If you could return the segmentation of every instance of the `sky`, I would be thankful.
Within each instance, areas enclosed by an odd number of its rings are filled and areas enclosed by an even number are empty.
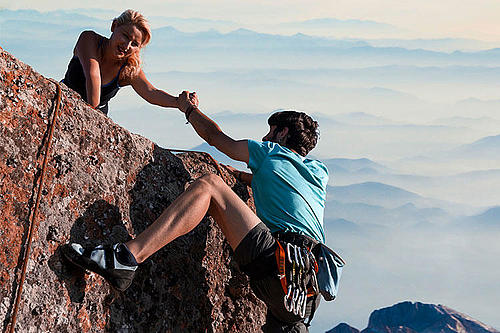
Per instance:
[[[194,17],[235,21],[246,24],[274,23],[330,17],[341,19],[360,19],[381,22],[393,25],[406,31],[406,38],[433,38],[454,37],[471,38],[488,41],[500,41],[500,24],[498,18],[500,11],[500,0],[443,0],[439,1],[421,0],[329,0],[314,1],[294,0],[253,0],[249,1],[219,0],[206,1],[202,0],[193,0],[171,1],[155,0],[140,3],[128,0],[123,1],[111,0],[100,3],[100,8],[120,11],[128,7],[136,9],[147,15],[157,15],[189,18]],[[49,0],[23,0],[17,1],[1,0],[0,8],[15,9],[29,8],[44,11],[59,9],[95,8],[96,1],[79,1],[71,0],[60,2]]]

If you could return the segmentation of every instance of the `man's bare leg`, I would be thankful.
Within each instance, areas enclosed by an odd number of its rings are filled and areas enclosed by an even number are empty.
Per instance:
[[[156,221],[134,239],[125,243],[139,264],[170,242],[194,229],[208,212],[217,222],[233,250],[238,246],[247,233],[261,221],[253,212],[220,177],[210,174],[199,178],[164,211]]]

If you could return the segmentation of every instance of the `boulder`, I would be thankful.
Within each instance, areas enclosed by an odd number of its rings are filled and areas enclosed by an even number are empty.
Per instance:
[[[16,326],[17,332],[103,332],[168,332],[201,331],[205,332],[258,331],[264,321],[265,307],[250,290],[247,277],[241,273],[231,257],[231,250],[213,219],[207,216],[193,231],[169,244],[141,265],[131,287],[124,293],[116,292],[98,275],[80,270],[64,261],[60,254],[60,246],[70,241],[91,245],[126,241],[146,228],[193,180],[206,173],[219,173],[210,157],[201,153],[174,154],[143,137],[131,133],[88,105],[73,91],[62,84],[62,99],[49,154],[44,185],[37,215]],[[57,94],[56,85],[0,48],[0,322],[4,331],[9,327],[23,263],[29,225],[33,214],[43,159]],[[250,189],[235,180],[225,168],[221,166],[222,178],[252,207]]]

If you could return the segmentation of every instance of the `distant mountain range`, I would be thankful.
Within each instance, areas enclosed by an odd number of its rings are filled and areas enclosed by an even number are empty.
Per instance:
[[[389,307],[373,311],[370,316],[369,320],[368,327],[361,331],[344,323],[338,325],[326,333],[434,333],[499,333],[499,331],[472,318],[467,315],[454,310],[443,305],[428,304],[417,302],[403,302]]]
[[[500,134],[495,136],[489,136],[481,139],[469,144],[464,145],[451,152],[455,158],[463,158],[460,156],[466,156],[469,158],[476,158],[498,160],[500,157]]]
[[[300,28],[300,27],[307,28],[316,28],[333,29],[337,27],[348,28],[358,28],[362,27],[368,29],[375,29],[388,31],[397,29],[395,26],[388,24],[368,20],[364,20],[352,19],[344,20],[332,18],[321,18],[317,19],[313,19],[297,22],[291,22],[283,23],[279,24],[280,26],[287,27],[291,26]]]
[[[491,170],[499,170],[500,148],[500,135],[493,135],[480,138],[470,143],[457,145],[446,149],[437,149],[426,153],[422,153],[417,156],[405,158],[400,160],[395,163],[399,168],[407,168],[413,166],[426,165],[431,175],[434,174],[431,169],[438,170],[444,165],[448,165],[448,174],[451,172],[459,174],[466,174],[473,171],[480,171],[485,172]]]
[[[307,27],[344,27],[348,31],[355,32],[353,25],[367,32],[377,29],[381,31],[394,30],[392,26],[382,23],[359,20],[348,20],[344,21],[331,18],[284,24],[306,29],[292,35],[281,32],[277,25],[266,30],[268,33],[256,32],[254,27],[245,27],[240,24],[233,25],[228,21],[197,19],[162,18],[155,15],[154,20],[161,26],[153,29],[153,38],[148,50],[148,61],[154,68],[194,70],[206,70],[218,68],[241,68],[248,64],[252,64],[251,68],[268,68],[271,62],[275,68],[299,69],[356,67],[391,65],[444,66],[459,65],[482,66],[500,66],[500,49],[476,52],[468,52],[458,51],[449,53],[430,50],[405,48],[405,43],[393,43],[389,47],[369,43],[360,39],[330,38],[308,35]],[[2,9],[0,15],[2,46],[33,65],[47,60],[42,55],[52,56],[52,64],[62,62],[71,52],[81,30],[92,29],[107,35],[112,18],[104,19],[102,13],[96,12],[98,17],[91,17],[88,10],[81,13],[70,11],[57,11],[42,13],[30,10],[10,10]],[[180,28],[198,26],[207,30],[193,32],[187,28],[183,33]],[[223,31],[211,30],[210,24]],[[197,62],[204,65],[196,68],[192,68]],[[33,47],[38,50],[37,54],[32,54]],[[182,66],[188,62],[191,66]],[[332,31],[328,28],[324,31]]]
[[[221,32],[227,32],[242,28],[260,31],[271,31],[275,33],[288,35],[299,34],[305,34],[317,36],[327,36],[331,38],[344,39],[351,42],[357,42],[376,47],[403,47],[409,49],[424,49],[445,52],[451,52],[457,50],[468,51],[489,49],[498,47],[498,43],[488,42],[477,40],[458,38],[417,39],[406,39],[390,38],[404,35],[409,32],[390,24],[368,20],[352,19],[344,20],[333,18],[322,18],[299,21],[270,24],[261,24],[257,25],[245,24],[228,20],[217,20],[202,18],[184,18],[154,15],[147,17],[153,28],[159,28],[165,26],[171,26],[178,30],[186,32],[196,32],[214,30]],[[92,25],[97,27],[106,28],[112,18],[118,16],[119,12],[110,10],[82,8],[83,9],[60,10],[41,13],[33,10],[3,10],[0,14],[0,20],[17,19],[36,21],[41,22],[66,20],[67,25]]]
[[[477,118],[471,117],[448,117],[434,120],[431,124],[438,125],[451,126],[467,128],[482,130],[497,131],[500,127],[500,120],[495,119],[490,117],[481,117]],[[480,108],[484,110],[486,106],[487,107],[495,108],[496,110],[500,109],[500,101],[496,101],[491,103],[487,101],[475,101],[475,109]]]
[[[456,221],[456,224],[462,227],[484,230],[484,228],[498,228],[500,231],[500,206],[496,206],[489,209],[480,214],[475,215],[461,218]]]
[[[395,36],[404,34],[405,30],[389,24],[374,21],[353,19],[343,20],[332,18],[319,18],[296,22],[288,22],[276,24],[267,24],[265,28],[285,34],[296,33],[303,33],[313,35],[327,36],[339,38],[354,37],[374,37],[383,35],[388,36]]]
[[[424,49],[445,52],[452,52],[457,50],[468,51],[490,49],[497,47],[500,44],[493,42],[486,42],[477,40],[458,38],[449,38],[427,39],[389,39],[385,38],[383,39],[370,39],[366,40],[370,45],[378,47],[392,47],[397,46],[409,49]]]
[[[353,159],[343,158],[334,158],[332,159],[327,159],[322,161],[327,167],[334,177],[336,173],[343,173],[347,172],[352,173],[387,173],[392,170],[385,166],[370,160],[366,158]]]
[[[453,221],[453,216],[442,209],[437,207],[429,208],[417,208],[414,204],[410,203],[391,209],[376,205],[372,205],[360,202],[356,203],[345,203],[337,201],[328,201],[325,210],[325,219],[324,224],[326,228],[335,231],[350,231],[354,230],[354,225],[358,226],[358,231],[367,230],[372,228],[381,229],[381,227],[402,227],[404,228],[442,225],[449,222]]]
[[[366,203],[366,204],[382,206],[388,208],[395,208],[409,203],[413,203],[420,206],[428,206],[431,202],[430,200],[423,198],[416,194],[397,187],[375,182],[366,182],[364,183],[354,184],[346,186],[338,186],[328,187],[328,200],[334,200],[349,203]]]

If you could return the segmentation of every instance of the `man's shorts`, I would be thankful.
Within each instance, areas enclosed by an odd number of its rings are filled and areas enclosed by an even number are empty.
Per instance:
[[[256,296],[264,302],[267,306],[268,310],[266,318],[266,323],[262,328],[264,332],[306,332],[308,331],[303,321],[299,316],[287,311],[284,306],[284,300],[285,294],[283,290],[278,275],[273,273],[257,279],[250,278],[250,285]],[[263,258],[269,259],[269,256],[275,257],[276,240],[271,233],[269,229],[265,224],[261,222],[252,229],[248,233],[238,246],[234,252],[234,258],[241,268],[257,260],[267,262],[273,261],[271,260],[263,260]],[[311,312],[314,298],[310,298],[307,302],[306,311],[306,318],[308,318]],[[316,297],[316,307],[319,305],[320,297]]]

